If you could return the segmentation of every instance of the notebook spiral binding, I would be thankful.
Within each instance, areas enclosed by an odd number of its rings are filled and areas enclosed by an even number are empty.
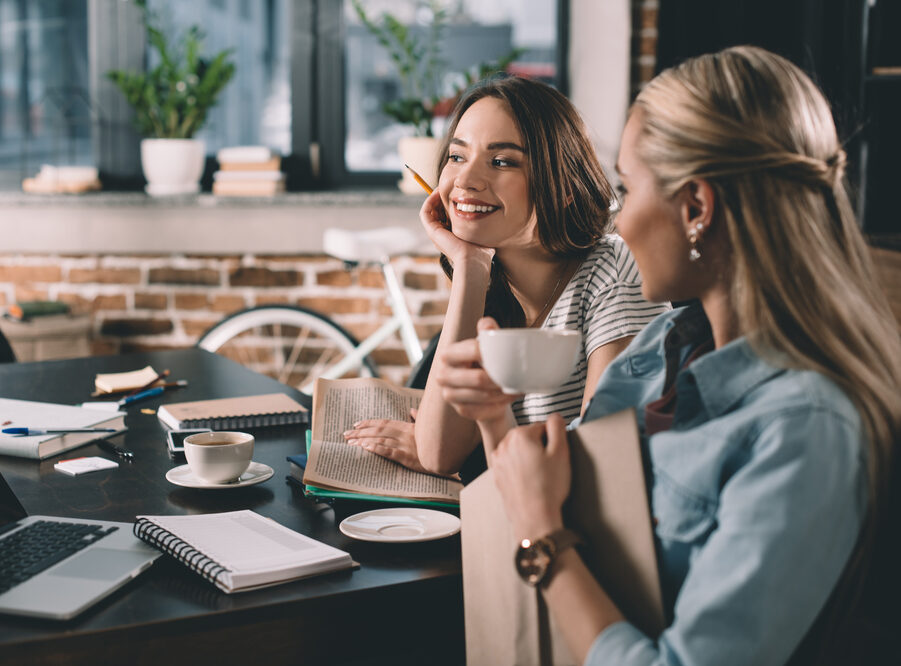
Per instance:
[[[219,576],[229,571],[220,564],[161,527],[145,518],[139,518],[134,525],[133,531],[135,536],[170,555],[209,582],[215,584]]]

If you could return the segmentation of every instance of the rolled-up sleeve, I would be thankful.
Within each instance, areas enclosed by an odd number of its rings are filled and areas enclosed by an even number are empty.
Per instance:
[[[674,601],[673,622],[655,642],[627,622],[611,625],[596,638],[588,654],[585,664],[648,665],[652,664],[738,666],[754,664],[781,664],[787,661],[827,601],[854,548],[866,512],[867,478],[861,427],[834,411],[809,406],[788,408],[760,421],[759,430],[748,437],[744,460],[722,483],[715,526],[706,541],[694,551],[687,575]]]

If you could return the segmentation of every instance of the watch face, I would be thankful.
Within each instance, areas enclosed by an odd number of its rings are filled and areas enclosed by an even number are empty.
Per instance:
[[[521,545],[517,551],[516,564],[517,570],[522,579],[530,585],[537,586],[544,578],[552,559],[547,544],[540,540],[527,546]]]

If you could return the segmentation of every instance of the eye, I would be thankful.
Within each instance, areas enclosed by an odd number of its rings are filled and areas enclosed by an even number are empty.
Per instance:
[[[448,162],[458,163],[463,161],[463,156],[459,154],[455,153],[450,153],[448,158]]]
[[[502,157],[497,157],[492,160],[492,166],[501,168],[508,167],[516,167],[519,165],[518,162]]]

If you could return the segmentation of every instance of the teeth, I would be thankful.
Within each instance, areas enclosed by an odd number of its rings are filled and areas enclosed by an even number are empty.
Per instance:
[[[471,204],[455,203],[456,207],[459,211],[464,212],[478,212],[483,213],[492,212],[498,208],[494,206],[478,205]]]

